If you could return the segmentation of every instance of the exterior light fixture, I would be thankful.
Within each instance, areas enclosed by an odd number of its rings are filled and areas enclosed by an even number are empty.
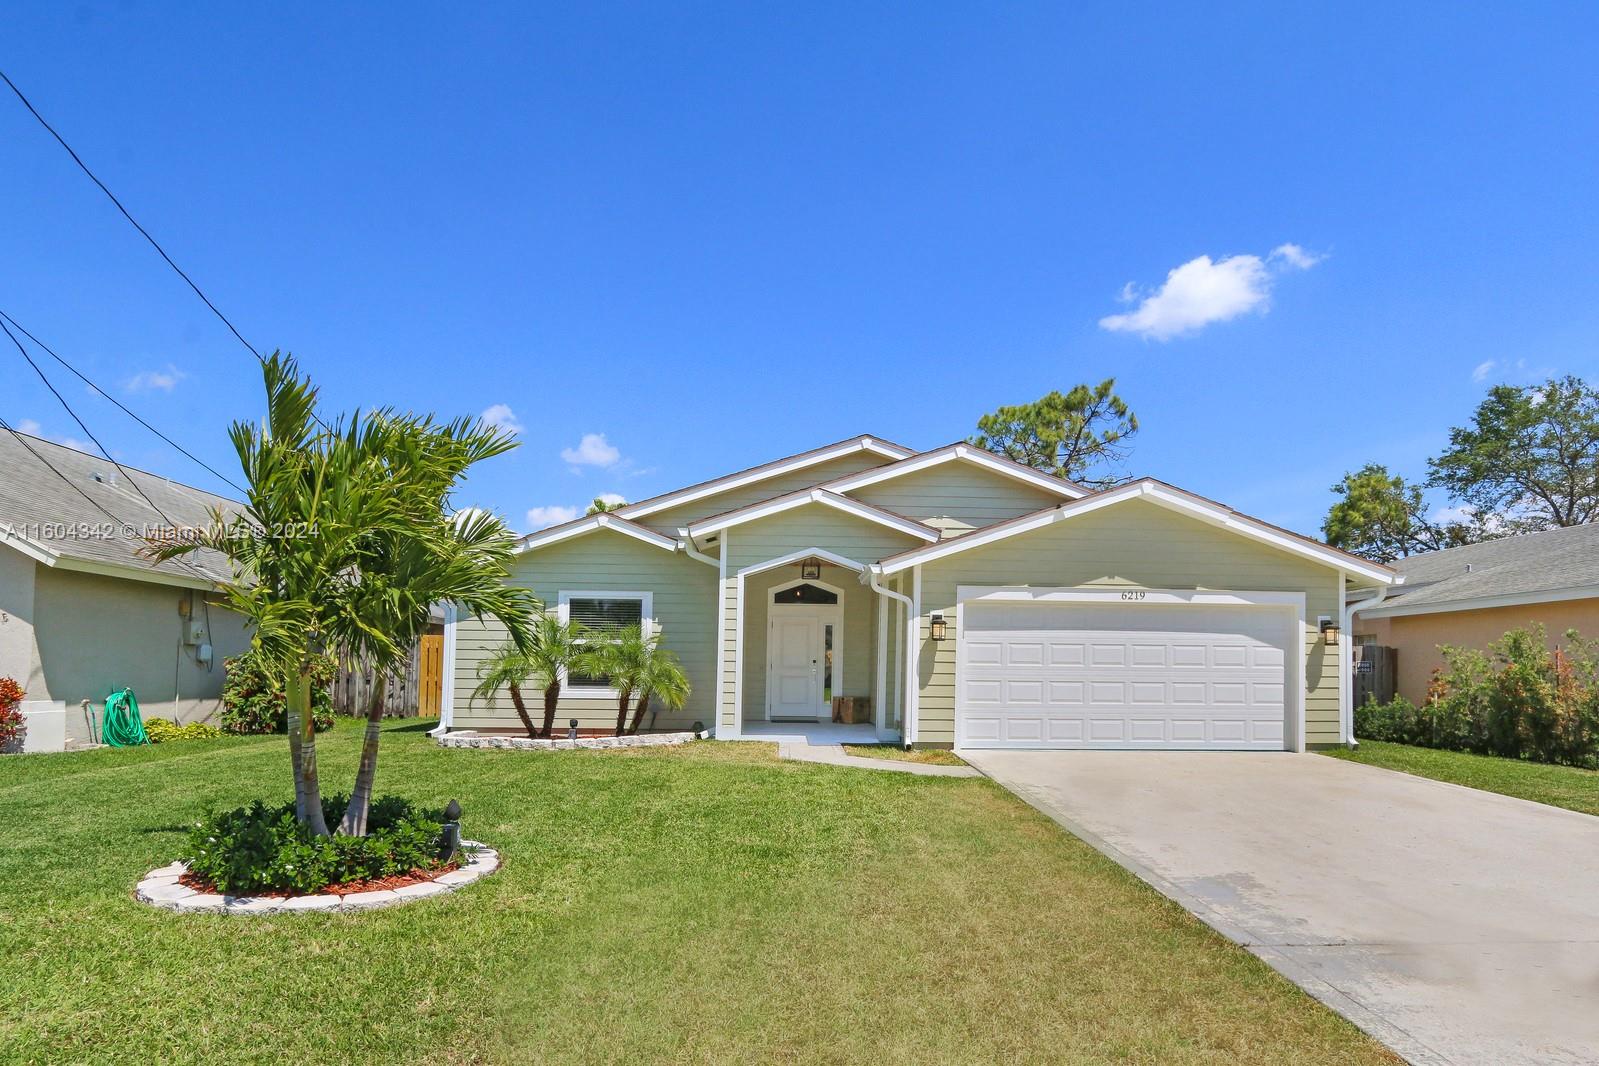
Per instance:
[[[820,560],[813,557],[804,560],[801,564],[801,577],[805,580],[816,580],[820,578],[821,574],[821,564]]]
[[[930,617],[930,636],[933,641],[940,642],[947,638],[947,626],[943,613],[933,613]]]
[[[1321,618],[1320,623],[1320,631],[1328,647],[1338,647],[1339,624],[1331,618]]]
[[[460,850],[461,840],[460,819],[462,811],[458,801],[451,799],[443,813],[444,819],[439,844],[439,853],[440,859],[447,862],[453,860]]]

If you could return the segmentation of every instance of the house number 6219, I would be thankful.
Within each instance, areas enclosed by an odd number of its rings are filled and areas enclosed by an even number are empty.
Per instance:
[[[1145,591],[1125,591],[1120,594],[1121,601],[1141,601],[1145,599],[1147,594]]]

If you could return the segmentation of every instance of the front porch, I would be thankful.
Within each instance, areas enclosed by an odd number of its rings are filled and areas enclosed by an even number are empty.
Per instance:
[[[881,743],[875,723],[846,724],[827,722],[784,721],[753,721],[746,719],[742,734],[732,739],[782,743],[802,743],[815,746],[828,745],[871,745]]]

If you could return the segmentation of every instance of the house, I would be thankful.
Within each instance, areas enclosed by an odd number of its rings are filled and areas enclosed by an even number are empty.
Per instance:
[[[0,676],[16,679],[26,690],[24,750],[53,750],[91,740],[84,700],[100,708],[110,693],[128,686],[134,690],[144,714],[186,722],[211,718],[219,708],[223,676],[222,659],[245,650],[250,642],[241,619],[219,607],[210,590],[229,574],[225,561],[213,553],[199,552],[181,561],[154,563],[140,554],[144,536],[165,529],[169,522],[197,526],[209,520],[211,507],[236,508],[237,504],[212,494],[35,437],[0,432]]]
[[[1356,642],[1396,648],[1396,693],[1417,704],[1424,702],[1433,670],[1443,665],[1442,645],[1483,648],[1513,628],[1541,623],[1552,645],[1573,629],[1589,639],[1599,638],[1599,524],[1588,524],[1517,536],[1408,557],[1393,564],[1405,581],[1379,604],[1359,611],[1355,620]]]
[[[721,739],[768,736],[829,722],[831,696],[865,698],[873,708],[866,738],[926,747],[1046,747],[1292,749],[1347,743],[1351,738],[1344,601],[1354,590],[1368,596],[1396,580],[1390,569],[1244,515],[1212,501],[1146,477],[1096,493],[961,442],[921,453],[874,436],[860,436],[536,532],[523,539],[514,572],[551,610],[601,629],[642,621],[681,657],[694,691],[684,711],[659,714],[656,729],[704,723]],[[503,638],[492,624],[451,616],[445,626],[446,688],[441,728],[520,731],[508,700],[471,699],[479,662]],[[615,706],[605,678],[566,677],[558,720],[600,729],[615,722]]]

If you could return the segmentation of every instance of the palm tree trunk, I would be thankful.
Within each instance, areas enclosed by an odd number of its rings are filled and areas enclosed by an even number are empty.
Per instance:
[[[300,714],[286,691],[285,695],[286,711],[286,728],[291,754],[291,760],[294,788],[296,819],[303,823],[306,819],[302,770],[302,758],[300,728]],[[285,688],[293,688],[292,678]]]
[[[381,724],[385,708],[387,678],[378,678],[369,706],[358,771],[351,796],[337,832],[347,836],[365,836],[375,780]]]
[[[508,690],[515,709],[523,724],[530,738],[538,736],[536,728],[526,708],[519,684],[509,684]]]
[[[619,693],[618,706],[618,712],[614,735],[620,736],[624,734],[631,697],[631,691],[624,690]]]
[[[290,718],[298,717],[300,724],[300,766],[297,775],[298,790],[302,795],[301,823],[307,826],[315,835],[325,837],[330,835],[322,808],[316,756],[316,741],[313,717],[310,704],[311,679],[307,669],[300,669],[293,679],[287,694]]]
[[[543,690],[543,700],[544,716],[541,736],[547,739],[552,736],[554,722],[557,712],[559,695],[561,687],[559,680],[554,680]]]
[[[628,730],[628,734],[637,734],[647,711],[650,698],[650,692],[646,691],[639,697],[631,724]]]

